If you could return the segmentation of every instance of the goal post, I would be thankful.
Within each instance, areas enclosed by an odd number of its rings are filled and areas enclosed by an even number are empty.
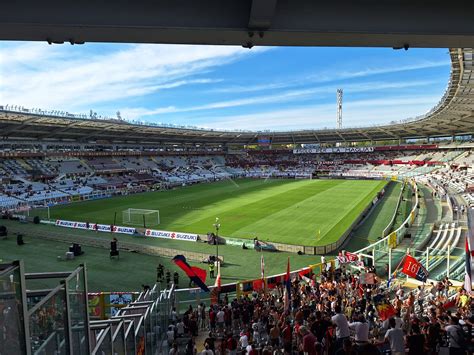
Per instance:
[[[12,211],[13,214],[23,220],[25,220],[29,218],[33,218],[38,217],[40,221],[41,220],[47,220],[49,221],[51,219],[50,214],[50,207],[48,206],[36,205],[38,206],[32,206],[26,205],[28,206],[20,206],[16,208]]]
[[[126,225],[131,225],[147,227],[156,226],[160,224],[160,219],[159,210],[140,209],[131,208],[122,211],[122,223]]]

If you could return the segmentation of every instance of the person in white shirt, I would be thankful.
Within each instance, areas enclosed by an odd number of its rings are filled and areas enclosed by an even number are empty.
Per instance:
[[[167,335],[168,345],[171,347],[175,339],[175,334],[174,330],[172,326],[169,326],[168,328]]]
[[[391,354],[394,355],[405,355],[405,350],[404,333],[400,328],[396,328],[396,323],[395,318],[389,318],[389,329],[386,333],[384,339],[384,343],[388,342],[390,344]]]
[[[332,323],[336,325],[336,338],[337,338],[335,350],[337,351],[338,349],[342,348],[343,341],[350,336],[349,324],[345,315],[341,313],[341,307],[342,306],[338,305],[335,308],[336,316],[335,314],[332,318],[331,317]]]
[[[423,306],[425,295],[424,285],[422,286],[418,286],[417,291],[417,300],[418,306],[420,307],[420,311],[422,314],[423,310]]]
[[[253,333],[253,337],[254,343],[260,343],[260,337],[259,324],[255,321],[252,325]]]
[[[185,328],[184,324],[182,320],[180,320],[178,324],[176,326],[177,331],[177,335],[178,337],[182,337],[184,334],[184,328]]]
[[[222,330],[224,326],[225,316],[225,312],[221,309],[217,312],[216,317],[216,319],[217,325],[220,331],[221,330]]]
[[[174,321],[174,324],[177,320],[177,314],[176,309],[174,306],[171,313],[171,319],[173,323]]]
[[[246,334],[242,332],[241,334],[240,332],[240,336],[239,343],[241,348],[246,349],[249,344],[248,342],[248,338]]]
[[[209,350],[209,345],[207,344],[206,343],[205,348],[200,354],[201,355],[214,355],[214,353],[210,348]]]
[[[365,320],[364,315],[359,315],[361,316],[356,317],[355,321],[349,324],[349,328],[354,330],[355,332],[355,341],[358,343],[364,343],[368,342],[369,330],[369,325]]]
[[[402,328],[404,322],[403,321],[400,317],[398,313],[397,315],[392,318],[395,319],[395,328],[400,329]],[[382,332],[387,331],[389,328],[389,322],[391,318],[389,319],[385,319],[387,320],[383,321],[382,326],[381,328]]]

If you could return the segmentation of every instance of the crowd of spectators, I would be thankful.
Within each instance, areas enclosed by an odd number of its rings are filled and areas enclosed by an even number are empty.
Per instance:
[[[450,354],[468,354],[473,349],[471,335],[474,321],[470,306],[471,296],[461,288],[451,298],[444,280],[436,284],[424,285],[412,290],[393,285],[387,288],[386,281],[375,279],[373,284],[361,284],[361,274],[340,269],[335,271],[325,271],[320,276],[309,279],[294,279],[291,284],[291,296],[289,304],[285,304],[284,287],[280,285],[265,292],[256,292],[231,301],[226,295],[208,309],[201,303],[195,308],[191,307],[180,317],[175,310],[172,314],[173,322],[168,331],[169,354],[197,354],[197,346],[203,346],[202,355],[223,354],[306,354],[311,355],[334,354],[342,355],[355,354],[438,354],[443,351]],[[381,303],[393,305],[394,314],[384,320],[378,307]],[[207,335],[202,345],[194,343],[199,330]],[[177,346],[181,337],[186,339],[182,347]]]

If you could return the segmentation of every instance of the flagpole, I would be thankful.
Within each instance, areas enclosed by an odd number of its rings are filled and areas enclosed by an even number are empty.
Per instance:
[[[401,265],[404,261],[406,257],[406,254],[400,261],[396,268],[393,272],[393,273],[390,274],[388,280],[387,279],[388,283],[388,288],[392,277],[392,275],[396,274],[396,273],[400,267]]]

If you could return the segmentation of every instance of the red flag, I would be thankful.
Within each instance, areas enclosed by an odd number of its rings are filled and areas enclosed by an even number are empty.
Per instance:
[[[218,262],[217,265],[217,275],[215,283],[214,287],[215,286],[219,291],[221,287],[221,281],[220,262]]]
[[[272,289],[274,289],[277,285],[278,283],[282,282],[283,278],[283,276],[275,276],[273,277],[269,277],[267,280],[267,288]]]
[[[383,303],[381,304],[380,304],[376,307],[377,309],[378,314],[381,320],[383,321],[395,315],[396,314],[396,310],[395,309],[391,304],[387,303]]]
[[[455,307],[456,305],[456,300],[457,299],[453,298],[444,303],[442,307],[443,307],[443,309],[447,310]]]
[[[264,290],[264,281],[261,279],[257,279],[252,282],[252,286],[254,291],[263,290]]]
[[[207,274],[206,270],[196,267],[192,266],[191,268],[194,272],[196,276],[204,282],[206,282]]]
[[[425,282],[427,279],[429,274],[427,270],[413,257],[409,255],[406,255],[402,272],[407,275],[420,281]]]
[[[183,270],[190,279],[204,291],[209,292],[209,290],[204,281],[206,278],[206,270],[201,269],[196,267],[192,267],[187,263],[186,258],[182,255],[176,255],[172,260],[175,264]]]
[[[307,277],[307,275],[311,273],[312,269],[308,267],[306,268],[304,268],[298,272],[298,273],[301,278],[306,277]]]

